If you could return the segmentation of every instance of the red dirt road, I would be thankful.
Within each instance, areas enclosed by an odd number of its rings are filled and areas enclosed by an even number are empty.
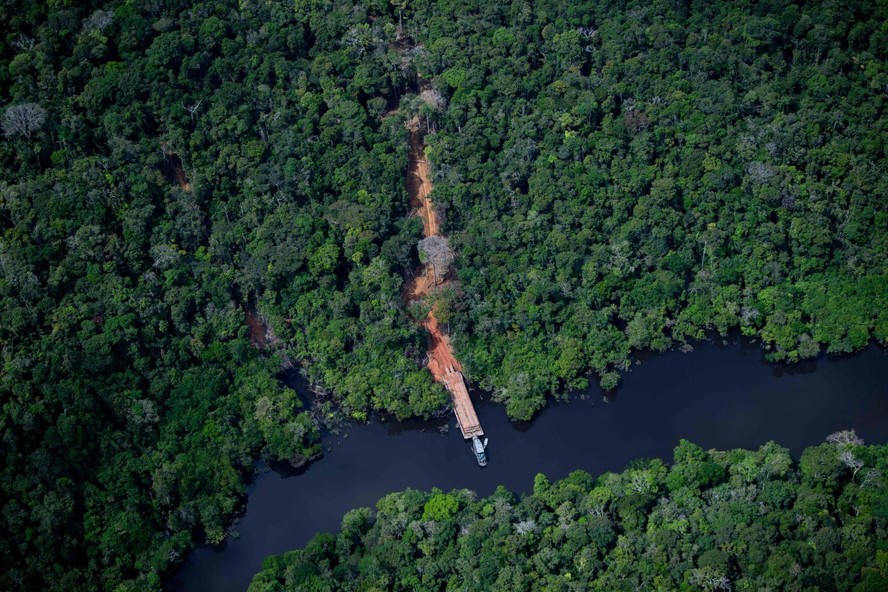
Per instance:
[[[429,335],[427,351],[428,359],[427,366],[436,381],[442,383],[450,394],[454,411],[463,437],[467,439],[484,434],[465,384],[461,365],[454,355],[449,338],[440,325],[433,306],[422,323]],[[406,181],[412,207],[423,219],[423,237],[440,235],[440,225],[430,194],[432,187],[429,175],[429,166],[425,157],[418,119],[414,119],[407,123],[410,134],[410,160]],[[431,265],[426,265],[422,272],[405,285],[404,298],[407,303],[418,302],[441,286],[454,283],[450,272],[445,275],[444,280],[436,284]]]
[[[432,189],[429,173],[429,166],[424,153],[418,118],[414,118],[406,124],[410,133],[410,159],[406,181],[411,206],[423,221],[423,236],[427,237],[441,234],[439,222],[429,195]],[[428,367],[437,381],[444,382],[444,375],[450,367],[461,373],[461,366],[453,353],[449,338],[443,331],[438,322],[432,309],[422,323],[429,333],[428,354],[429,358]],[[408,304],[420,301],[435,289],[435,281],[431,267],[427,265],[422,272],[406,283],[404,297]],[[446,278],[437,284],[439,288],[452,282]]]

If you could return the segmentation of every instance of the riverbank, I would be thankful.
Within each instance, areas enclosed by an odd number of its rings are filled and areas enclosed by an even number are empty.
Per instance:
[[[486,496],[500,484],[515,492],[526,492],[538,471],[556,480],[580,468],[594,475],[620,470],[631,460],[642,457],[668,457],[680,438],[691,440],[706,449],[756,448],[773,439],[796,455],[838,429],[853,428],[869,443],[888,443],[888,353],[875,344],[857,354],[787,366],[765,363],[760,346],[744,338],[723,344],[720,340],[698,344],[694,353],[669,352],[648,357],[642,365],[633,368],[608,404],[602,401],[602,392],[595,387],[566,403],[550,403],[531,423],[510,423],[502,406],[482,401],[477,410],[488,431],[497,435],[497,444],[487,470],[480,471],[467,460],[456,429],[442,435],[436,428],[453,419],[435,422],[375,423],[351,426],[347,438],[338,437],[326,457],[308,466],[299,476],[289,478],[273,472],[260,475],[250,489],[245,515],[234,529],[240,534],[220,547],[195,550],[170,586],[170,591],[243,591],[266,556],[302,546],[317,532],[337,530],[343,513],[356,506],[372,506],[383,494],[407,488],[468,488]]]
[[[504,578],[517,589],[562,590],[694,589],[710,591],[791,589],[804,582],[817,589],[883,592],[888,586],[888,555],[879,546],[887,538],[884,508],[888,500],[882,477],[888,470],[888,446],[867,445],[851,430],[829,435],[827,443],[804,449],[801,463],[794,463],[786,449],[772,442],[752,451],[708,451],[683,440],[670,457],[634,460],[626,470],[600,478],[578,470],[559,482],[540,474],[533,479],[533,494],[519,497],[501,490],[482,500],[467,489],[419,491],[413,489],[386,495],[374,508],[355,508],[343,517],[341,530],[321,534],[301,549],[267,559],[248,591],[320,589],[343,590],[434,590],[441,581],[454,590],[503,590]]]

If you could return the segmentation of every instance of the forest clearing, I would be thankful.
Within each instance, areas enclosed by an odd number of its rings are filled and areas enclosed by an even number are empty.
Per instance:
[[[455,356],[448,335],[440,325],[435,315],[435,305],[432,306],[421,324],[428,331],[427,366],[435,380],[443,384],[451,396],[457,421],[465,439],[482,436],[483,432],[465,384],[461,365]],[[441,236],[439,220],[430,196],[432,186],[418,116],[407,122],[409,132],[410,156],[406,181],[411,209],[421,217],[423,224],[423,240]],[[451,266],[445,266],[439,279],[435,261],[425,261],[422,271],[406,283],[404,295],[407,304],[418,303],[446,285],[455,283]],[[442,248],[447,249],[446,242],[442,242]]]

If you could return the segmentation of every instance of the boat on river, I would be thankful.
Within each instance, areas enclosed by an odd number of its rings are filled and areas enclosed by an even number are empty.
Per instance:
[[[478,436],[472,436],[472,450],[476,457],[479,466],[483,467],[487,465],[486,449],[488,442],[487,438],[484,439],[483,444]]]

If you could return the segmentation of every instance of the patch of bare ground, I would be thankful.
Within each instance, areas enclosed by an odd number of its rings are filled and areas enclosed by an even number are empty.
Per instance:
[[[245,310],[245,317],[248,328],[248,334],[251,345],[257,349],[261,350],[279,343],[278,339],[268,321],[263,315],[254,312],[250,310]]]
[[[410,152],[406,183],[411,207],[415,215],[420,216],[423,224],[423,237],[440,236],[440,227],[438,217],[430,197],[432,186],[429,171],[429,166],[425,154],[419,119],[415,117],[407,122],[409,134]],[[443,382],[445,372],[450,366],[460,372],[461,366],[453,353],[449,338],[439,325],[433,306],[421,323],[429,333],[427,352],[429,369],[437,381]],[[421,271],[406,283],[403,295],[407,304],[417,303],[430,296],[435,290],[453,282],[449,273],[443,278],[436,278],[431,264],[425,264]]]
[[[184,191],[190,193],[193,189],[192,185],[188,179],[181,159],[176,152],[171,151],[166,146],[162,146],[163,150],[165,156],[172,171],[172,173],[177,185]]]

